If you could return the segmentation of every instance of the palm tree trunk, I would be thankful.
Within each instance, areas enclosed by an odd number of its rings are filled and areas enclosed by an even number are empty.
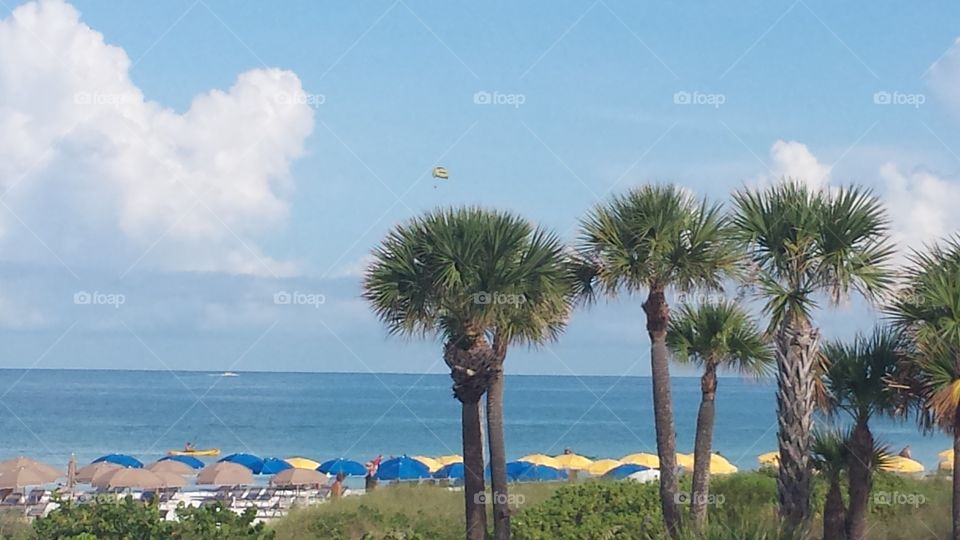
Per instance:
[[[487,401],[487,431],[490,459],[493,500],[494,536],[495,540],[510,540],[510,511],[508,503],[508,498],[503,411],[504,377],[502,366],[494,372],[486,397]]]
[[[478,398],[476,401],[462,401],[462,436],[464,465],[465,471],[464,488],[466,526],[466,540],[485,540],[487,532],[484,477],[483,468],[483,440],[481,430],[480,402]]]
[[[865,418],[859,418],[854,428],[851,439],[850,455],[848,459],[849,481],[849,504],[846,521],[848,536],[851,540],[866,540],[867,529],[866,525],[872,476],[873,438]]]
[[[777,333],[775,352],[777,363],[777,384],[779,466],[777,482],[780,516],[789,531],[798,532],[806,527],[810,515],[811,471],[809,462],[814,403],[814,379],[813,368],[819,344],[819,334],[803,316],[788,314]]]
[[[657,448],[660,467],[660,494],[662,511],[667,531],[675,538],[680,532],[680,516],[677,503],[678,483],[676,461],[676,448],[672,404],[666,333],[669,320],[669,309],[663,289],[652,288],[643,306],[647,318],[646,327],[651,340],[651,367]]]
[[[953,435],[953,448],[954,464],[952,480],[952,536],[953,540],[960,540],[960,466],[956,466],[960,463],[960,406],[957,406],[954,416]]]
[[[842,540],[845,538],[844,529],[844,515],[845,511],[842,498],[839,477],[832,477],[829,482],[829,486],[824,505],[823,516],[823,540]]]
[[[690,515],[693,526],[697,531],[702,531],[706,521],[710,477],[709,472],[715,414],[715,400],[717,384],[716,362],[706,361],[705,370],[701,380],[702,399],[700,405],[697,419],[694,458],[694,467]]]

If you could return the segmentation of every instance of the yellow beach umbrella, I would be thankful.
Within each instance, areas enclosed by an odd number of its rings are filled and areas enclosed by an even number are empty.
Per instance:
[[[413,456],[413,459],[419,461],[428,467],[429,472],[433,473],[440,469],[443,465],[433,458],[425,456]]]
[[[570,453],[572,454],[562,454],[555,457],[556,461],[560,463],[562,469],[571,470],[584,470],[589,468],[593,461],[583,456]]]
[[[299,469],[303,469],[316,470],[320,465],[320,463],[310,459],[302,457],[292,457],[284,460],[294,468]]]
[[[759,455],[757,459],[761,466],[779,466],[779,451],[772,451],[764,454]]]
[[[601,476],[624,463],[622,461],[611,459],[601,459],[594,462],[587,467],[586,470],[589,474],[596,476]]]
[[[441,467],[451,464],[458,463],[463,463],[463,457],[460,455],[455,454],[451,455],[440,456],[433,459],[442,466]]]
[[[922,464],[914,460],[900,456],[889,456],[884,464],[879,468],[884,471],[905,474],[923,473],[924,469]]]
[[[553,457],[543,454],[532,454],[520,458],[519,461],[552,467],[559,469],[563,468],[561,464]]]
[[[719,454],[713,453],[710,458],[709,471],[710,475],[720,475],[737,473],[738,469],[725,458]],[[677,459],[678,465],[688,471],[692,472],[694,468],[694,454],[677,454]]]
[[[943,451],[938,454],[938,456],[941,460],[952,459],[953,459],[953,449],[951,448]]]
[[[657,455],[646,453],[635,453],[623,457],[620,461],[625,464],[632,464],[639,465],[651,468],[659,469],[659,459]]]
[[[943,459],[939,462],[938,469],[942,471],[953,471],[954,463],[952,454],[949,458]]]

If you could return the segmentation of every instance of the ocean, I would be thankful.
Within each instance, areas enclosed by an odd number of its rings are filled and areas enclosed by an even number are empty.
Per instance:
[[[460,453],[459,404],[452,396],[448,375],[242,372],[234,377],[198,372],[0,369],[0,459],[23,454],[64,466],[73,452],[81,465],[110,452],[132,454],[145,462],[160,458],[168,449],[181,448],[188,440],[198,448],[217,447],[226,453],[245,452],[265,457],[305,456],[320,461],[340,456],[363,461],[379,455],[438,455]],[[559,454],[566,448],[590,457],[618,457],[635,452],[655,452],[651,383],[649,377],[551,376],[507,375],[505,402],[507,453],[511,460],[530,453]],[[714,447],[740,468],[756,468],[756,456],[776,448],[774,382],[726,377],[719,381]],[[944,434],[922,435],[912,422],[874,421],[875,436],[896,450],[910,444],[914,457],[930,469],[937,468],[936,454],[952,444]],[[691,453],[700,394],[698,378],[676,377],[672,385],[679,451]]]

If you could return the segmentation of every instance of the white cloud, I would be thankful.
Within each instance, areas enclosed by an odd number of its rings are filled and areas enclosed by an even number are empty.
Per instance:
[[[885,198],[893,221],[893,238],[904,252],[909,249],[922,249],[925,244],[941,239],[960,230],[960,215],[956,214],[955,203],[960,200],[960,183],[946,179],[928,171],[920,170],[904,174],[892,162],[881,166],[880,173],[886,184]]]
[[[935,95],[949,108],[955,113],[960,114],[960,66],[960,37],[949,50],[935,63],[929,69],[928,82]]]
[[[777,140],[771,148],[770,153],[772,177],[774,181],[786,177],[793,178],[804,182],[812,188],[819,189],[826,187],[830,179],[831,167],[821,164],[808,148],[808,147],[800,142]]]
[[[261,253],[256,239],[286,222],[292,184],[289,173],[292,161],[302,154],[304,141],[313,129],[313,111],[296,74],[278,69],[257,69],[242,73],[228,91],[213,90],[195,97],[188,110],[181,114],[147,99],[129,77],[131,61],[123,49],[104,43],[104,36],[81,22],[77,10],[60,0],[42,0],[21,6],[0,23],[0,189],[11,212],[0,206],[0,249],[23,259],[51,256],[35,236],[39,237],[60,257],[69,262],[112,261],[123,268],[150,252],[140,263],[162,269],[290,274],[295,266],[273,260]]]

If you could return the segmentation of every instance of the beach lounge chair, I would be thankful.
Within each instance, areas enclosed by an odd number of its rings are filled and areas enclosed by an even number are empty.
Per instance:
[[[26,500],[26,504],[29,506],[40,505],[43,499],[46,494],[46,490],[42,489],[33,489],[29,494]]]
[[[11,493],[4,497],[0,505],[7,506],[17,506],[22,505],[25,501],[25,496],[21,493]]]

